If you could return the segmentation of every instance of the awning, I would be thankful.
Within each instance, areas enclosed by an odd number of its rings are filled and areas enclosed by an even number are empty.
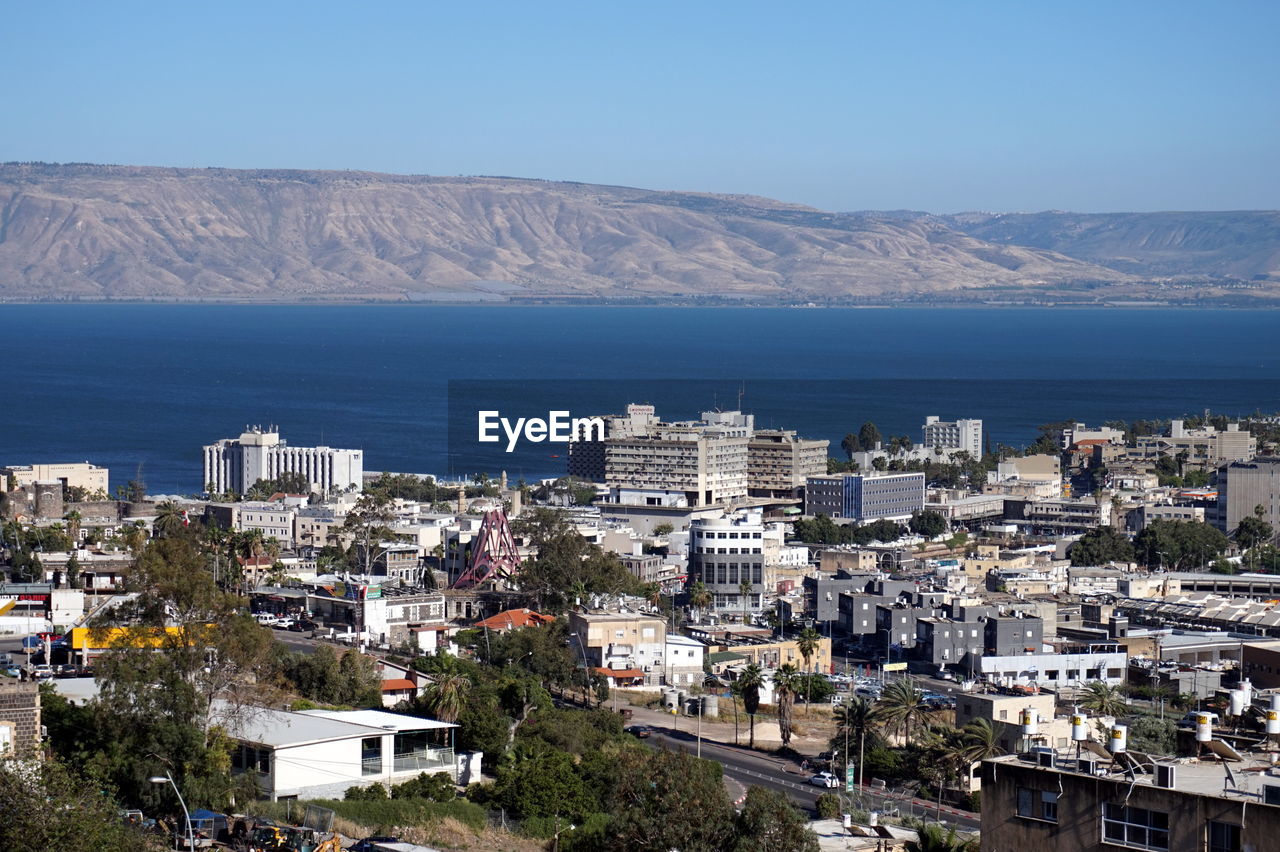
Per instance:
[[[595,672],[600,675],[617,679],[625,679],[644,678],[645,674],[642,670],[636,669],[613,669],[601,667],[596,667]]]

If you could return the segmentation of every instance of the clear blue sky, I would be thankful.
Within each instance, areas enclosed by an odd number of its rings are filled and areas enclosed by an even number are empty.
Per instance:
[[[150,165],[355,169],[428,174],[494,174],[770,196],[829,209],[1026,210],[1258,209],[1280,207],[1280,2],[895,2],[491,2],[132,3],[8,3],[0,20],[0,160],[86,161]]]

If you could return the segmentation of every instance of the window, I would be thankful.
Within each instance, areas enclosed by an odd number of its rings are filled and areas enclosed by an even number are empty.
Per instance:
[[[1021,817],[1057,823],[1057,802],[1058,796],[1057,792],[1042,791],[1026,788],[1017,788],[1017,814]]]
[[[1103,807],[1103,838],[1105,842],[1137,849],[1162,851],[1169,848],[1168,813],[1106,802]]]
[[[1234,824],[1215,821],[1209,821],[1207,825],[1208,843],[1208,852],[1241,852],[1241,826]]]
[[[362,738],[361,743],[362,771],[363,776],[382,774],[382,737],[376,737]]]

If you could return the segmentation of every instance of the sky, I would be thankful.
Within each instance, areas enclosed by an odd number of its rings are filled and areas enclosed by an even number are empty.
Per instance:
[[[766,196],[832,210],[886,209],[1019,211],[1055,209],[1090,211],[1269,209],[1280,207],[1280,57],[1273,44],[1280,17],[1277,2],[1113,2],[750,2],[326,2],[113,3],[8,3],[0,22],[0,161],[90,162],[139,165],[347,169],[435,175],[500,175]]]

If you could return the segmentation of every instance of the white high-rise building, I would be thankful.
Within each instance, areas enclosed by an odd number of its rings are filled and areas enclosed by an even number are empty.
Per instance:
[[[982,433],[983,425],[981,419],[964,419],[950,422],[942,421],[936,416],[928,416],[922,429],[923,433],[922,446],[926,447],[967,451],[975,459],[981,459],[983,452]]]
[[[259,480],[274,480],[285,474],[301,474],[307,477],[312,489],[325,493],[360,490],[363,483],[363,454],[361,450],[337,449],[326,447],[289,447],[274,427],[248,427],[237,439],[224,439],[203,447],[204,481],[208,490],[215,494],[230,491],[243,495]]]

